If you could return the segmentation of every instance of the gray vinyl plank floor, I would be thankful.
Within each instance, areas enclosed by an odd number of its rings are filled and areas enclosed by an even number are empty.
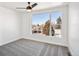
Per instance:
[[[0,56],[68,56],[68,51],[67,47],[66,47],[55,45],[44,43],[34,41],[26,39],[21,39],[16,41],[15,41],[2,46],[0,46]]]

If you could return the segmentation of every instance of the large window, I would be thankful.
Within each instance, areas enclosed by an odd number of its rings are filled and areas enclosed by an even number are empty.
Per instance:
[[[32,19],[32,33],[34,34],[38,34],[48,36],[48,35],[53,36],[61,36],[61,31],[62,17],[63,16],[62,12],[57,12],[59,11],[55,12],[47,13],[33,14]]]

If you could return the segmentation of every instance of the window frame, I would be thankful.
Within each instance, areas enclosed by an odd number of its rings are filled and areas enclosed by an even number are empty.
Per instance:
[[[32,15],[34,14],[47,13],[51,14],[53,12],[59,12],[57,11],[64,13],[66,11],[68,10],[65,10],[64,12],[64,7],[68,6],[66,5],[62,6],[60,6],[52,8],[45,9],[41,10],[34,11],[33,10]],[[63,31],[62,26],[63,24],[61,24],[61,34],[63,38],[63,34],[62,29]],[[51,36],[51,34],[48,36],[53,37],[55,36]],[[62,17],[62,19],[66,18],[64,17]],[[63,16],[65,16],[64,14]],[[63,20],[61,21],[63,22]],[[32,21],[31,24],[32,25]],[[30,27],[32,28],[32,26]],[[31,20],[32,20],[32,19],[31,18]],[[51,27],[50,26],[50,28],[51,28]],[[31,30],[31,32],[32,32],[32,31]],[[51,32],[50,31],[50,33],[51,33]]]

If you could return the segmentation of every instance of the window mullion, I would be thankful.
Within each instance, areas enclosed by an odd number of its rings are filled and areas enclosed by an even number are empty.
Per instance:
[[[50,28],[49,32],[49,36],[51,36],[51,13],[49,13],[49,15],[50,25],[49,29]]]

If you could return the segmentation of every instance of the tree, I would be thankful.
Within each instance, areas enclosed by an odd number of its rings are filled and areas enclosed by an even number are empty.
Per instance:
[[[57,24],[61,24],[61,17],[59,16],[57,20]]]
[[[56,27],[54,28],[59,29],[61,28],[61,17],[59,16],[56,21],[57,21]]]
[[[44,26],[43,29],[43,34],[49,35],[50,25],[50,20],[46,21]]]
[[[55,32],[52,24],[52,27],[51,24],[49,23],[51,23],[49,19],[48,21],[46,21],[44,26],[43,29],[43,34],[49,35],[50,29],[50,25],[51,27],[51,33],[53,37],[55,33]]]

